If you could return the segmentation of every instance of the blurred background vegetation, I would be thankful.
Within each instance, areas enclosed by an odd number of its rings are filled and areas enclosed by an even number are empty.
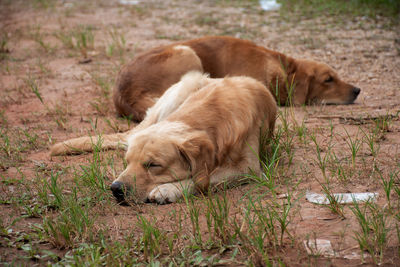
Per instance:
[[[392,17],[398,21],[400,12],[400,0],[278,0],[282,5],[284,10],[299,12],[309,16],[324,15],[326,14],[331,15],[345,15],[350,14],[360,16],[366,16],[370,17],[385,16]]]

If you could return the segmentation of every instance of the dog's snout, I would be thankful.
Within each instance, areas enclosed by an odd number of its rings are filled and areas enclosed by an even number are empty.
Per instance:
[[[361,90],[360,88],[354,87],[353,90],[353,94],[356,98],[358,96]]]
[[[118,181],[114,181],[111,185],[111,187],[110,188],[114,196],[117,200],[119,202],[124,202],[125,198],[125,194],[126,188],[124,184]]]
[[[114,181],[111,185],[110,189],[114,192],[118,192],[119,194],[119,192],[123,193],[123,189],[124,187],[123,183],[122,183],[118,181]]]

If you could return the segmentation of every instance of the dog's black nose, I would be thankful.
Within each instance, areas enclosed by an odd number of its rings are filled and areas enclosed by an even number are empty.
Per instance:
[[[353,94],[356,98],[358,96],[361,90],[360,88],[354,87],[353,90]]]
[[[110,188],[114,196],[117,200],[119,202],[124,202],[126,188],[125,188],[124,184],[118,181],[116,181],[112,183]]]

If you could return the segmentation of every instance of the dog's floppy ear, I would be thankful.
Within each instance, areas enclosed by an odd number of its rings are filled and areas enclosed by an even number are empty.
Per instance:
[[[183,147],[184,146],[178,146],[178,150],[181,157],[184,163],[185,162],[188,166],[188,168],[191,174],[192,174],[193,166],[195,163],[193,158],[189,157],[189,156]]]
[[[310,94],[310,85],[314,76],[314,72],[312,67],[306,61],[296,60],[296,61],[287,77],[288,79],[288,89],[287,87],[288,92],[292,97],[292,103],[295,105],[302,105],[307,103],[311,99],[308,99]]]
[[[193,180],[198,190],[203,191],[207,190],[209,185],[210,180],[209,176],[214,167],[215,161],[214,151],[214,147],[212,143],[207,136],[199,135],[191,136],[185,141],[178,145],[178,149],[183,161],[187,163]]]
[[[308,98],[310,90],[310,85],[312,77],[307,75],[302,74],[298,75],[300,76],[294,77],[294,82],[293,86],[294,91],[292,95],[293,95],[293,104],[296,105],[300,105],[307,104],[305,103],[309,100]]]

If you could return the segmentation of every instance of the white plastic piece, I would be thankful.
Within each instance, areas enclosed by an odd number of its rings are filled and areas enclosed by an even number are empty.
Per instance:
[[[357,259],[361,259],[361,255],[355,252],[350,252],[352,253],[343,256],[344,259],[352,260]]]
[[[331,256],[334,256],[334,253],[330,240],[319,239],[316,239],[312,240],[304,240],[303,242],[307,252],[310,255]]]
[[[136,5],[140,3],[140,1],[138,0],[119,0],[119,3],[125,5]]]
[[[272,11],[280,9],[281,5],[281,4],[276,2],[276,0],[259,0],[259,1],[261,8],[262,9],[266,11]]]
[[[357,203],[362,202],[370,201],[374,201],[378,198],[379,194],[375,193],[366,192],[364,193],[334,193],[333,195],[339,204],[350,204],[356,201]],[[319,204],[329,204],[329,201],[325,194],[319,194],[311,192],[307,192],[306,194],[306,198],[309,202]]]

